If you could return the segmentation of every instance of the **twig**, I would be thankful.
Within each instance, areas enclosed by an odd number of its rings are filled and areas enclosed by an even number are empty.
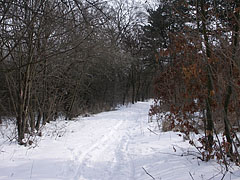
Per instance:
[[[216,178],[214,177],[216,177],[222,173],[220,172],[216,174],[215,175],[208,179],[206,180],[211,180]]]
[[[34,161],[33,161],[30,174],[30,180],[32,177],[32,173],[33,169]]]
[[[147,128],[148,130],[156,135],[159,135],[157,133],[153,131],[149,128]]]
[[[192,180],[194,180],[194,179],[191,173],[189,171],[189,174]]]
[[[147,171],[143,166],[142,168],[148,176],[149,176],[154,180],[156,179],[149,173]]]
[[[224,154],[221,146],[221,143],[218,136],[215,128],[214,127],[214,132],[216,136],[219,146],[220,150],[220,152],[223,158],[223,162],[225,166],[227,172],[228,170],[228,165]]]
[[[225,176],[228,171],[225,171],[222,178],[220,179],[223,180]]]

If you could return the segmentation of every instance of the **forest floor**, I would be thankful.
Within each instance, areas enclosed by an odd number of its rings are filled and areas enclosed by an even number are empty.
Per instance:
[[[150,180],[152,179],[161,180],[220,180],[223,176],[224,168],[218,164],[213,159],[209,162],[203,162],[196,157],[196,150],[186,141],[175,132],[160,132],[156,127],[156,123],[148,123],[148,111],[152,102],[142,102],[126,107],[122,107],[113,111],[105,112],[88,117],[80,117],[72,121],[67,121],[60,120],[52,122],[42,129],[43,135],[34,140],[38,142],[30,147],[19,146],[15,141],[9,142],[10,135],[13,130],[7,123],[3,123],[0,130],[1,134],[0,139],[0,180],[6,179],[23,180],[31,179],[38,180],[143,180]],[[230,180],[240,180],[240,169],[232,165],[223,179]]]

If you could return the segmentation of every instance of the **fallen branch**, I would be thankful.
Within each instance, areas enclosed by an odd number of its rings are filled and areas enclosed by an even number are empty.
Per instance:
[[[223,175],[221,179],[222,180],[224,180],[224,178],[226,174],[228,171],[226,170]]]
[[[156,135],[159,135],[157,133],[153,131],[149,128],[147,128],[148,130]]]
[[[192,180],[194,180],[194,179],[191,173],[189,171],[189,174]]]
[[[142,168],[148,176],[149,176],[154,180],[156,179],[149,173],[147,171],[143,166]]]

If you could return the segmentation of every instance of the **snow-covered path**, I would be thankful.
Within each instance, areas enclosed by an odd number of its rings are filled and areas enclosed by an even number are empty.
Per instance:
[[[89,117],[76,119],[75,121],[53,123],[46,127],[45,134],[36,148],[29,148],[18,146],[15,144],[5,144],[1,146],[0,160],[4,163],[0,163],[0,179],[57,179],[65,179],[82,180],[86,179],[109,180],[117,179],[121,180],[136,179],[137,175],[130,147],[135,144],[135,138],[144,134],[143,125],[147,123],[148,114],[148,110],[150,106],[149,102],[135,104],[129,108],[123,107],[115,111],[105,112]]]
[[[137,105],[131,108],[125,108],[118,111],[108,112],[99,114],[93,118],[87,118],[84,120],[85,126],[79,131],[75,129],[76,132],[70,137],[71,141],[67,141],[66,145],[70,151],[73,160],[72,163],[76,164],[70,166],[74,167],[73,172],[73,179],[77,180],[82,179],[104,179],[108,180],[117,179],[121,179],[125,180],[130,179],[135,179],[135,169],[129,149],[129,145],[134,144],[134,137],[143,133],[142,127],[142,123],[147,120],[147,115],[149,107],[149,103],[145,103],[145,107],[140,108]],[[82,143],[78,143],[80,138]],[[65,172],[68,173],[69,169]]]
[[[104,112],[90,117],[79,118],[74,121],[65,122],[63,121],[49,123],[43,131],[43,135],[35,148],[30,148],[19,146],[15,143],[3,143],[4,138],[0,137],[0,180],[6,180],[10,179],[17,180],[25,180],[29,179],[40,180],[149,180],[153,179],[150,175],[159,180],[193,180],[221,179],[223,170],[218,164],[213,161],[208,163],[202,162],[192,156],[182,156],[184,152],[195,151],[192,147],[174,132],[157,132],[157,135],[149,131],[148,128],[154,129],[154,124],[148,124],[148,112],[151,102],[141,102],[127,107],[122,107],[115,111]],[[240,170],[231,167],[232,173],[228,173],[224,179],[235,180],[240,179]],[[1,125],[2,130],[8,126]],[[148,176],[145,170],[150,174]]]

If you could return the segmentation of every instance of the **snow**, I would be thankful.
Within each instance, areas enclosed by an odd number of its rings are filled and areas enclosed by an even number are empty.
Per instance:
[[[15,142],[10,143],[6,140],[6,136],[0,137],[0,180],[14,179],[15,180],[25,180],[29,179],[38,180],[141,180],[150,180],[154,178],[158,180],[202,180],[213,179],[218,180],[222,178],[224,172],[223,168],[213,160],[209,162],[203,162],[194,156],[188,153],[195,154],[196,150],[186,141],[175,132],[160,132],[155,129],[156,123],[148,123],[148,111],[152,102],[142,102],[126,107],[122,107],[114,111],[105,112],[89,117],[80,117],[72,121],[59,120],[49,124],[42,130],[43,136],[38,138],[36,144],[29,147],[20,146]],[[227,173],[224,179],[229,180],[240,180],[240,171],[238,167],[232,166],[230,169],[231,173]],[[8,131],[9,127],[2,125],[0,131]],[[150,128],[154,133],[149,130]]]

